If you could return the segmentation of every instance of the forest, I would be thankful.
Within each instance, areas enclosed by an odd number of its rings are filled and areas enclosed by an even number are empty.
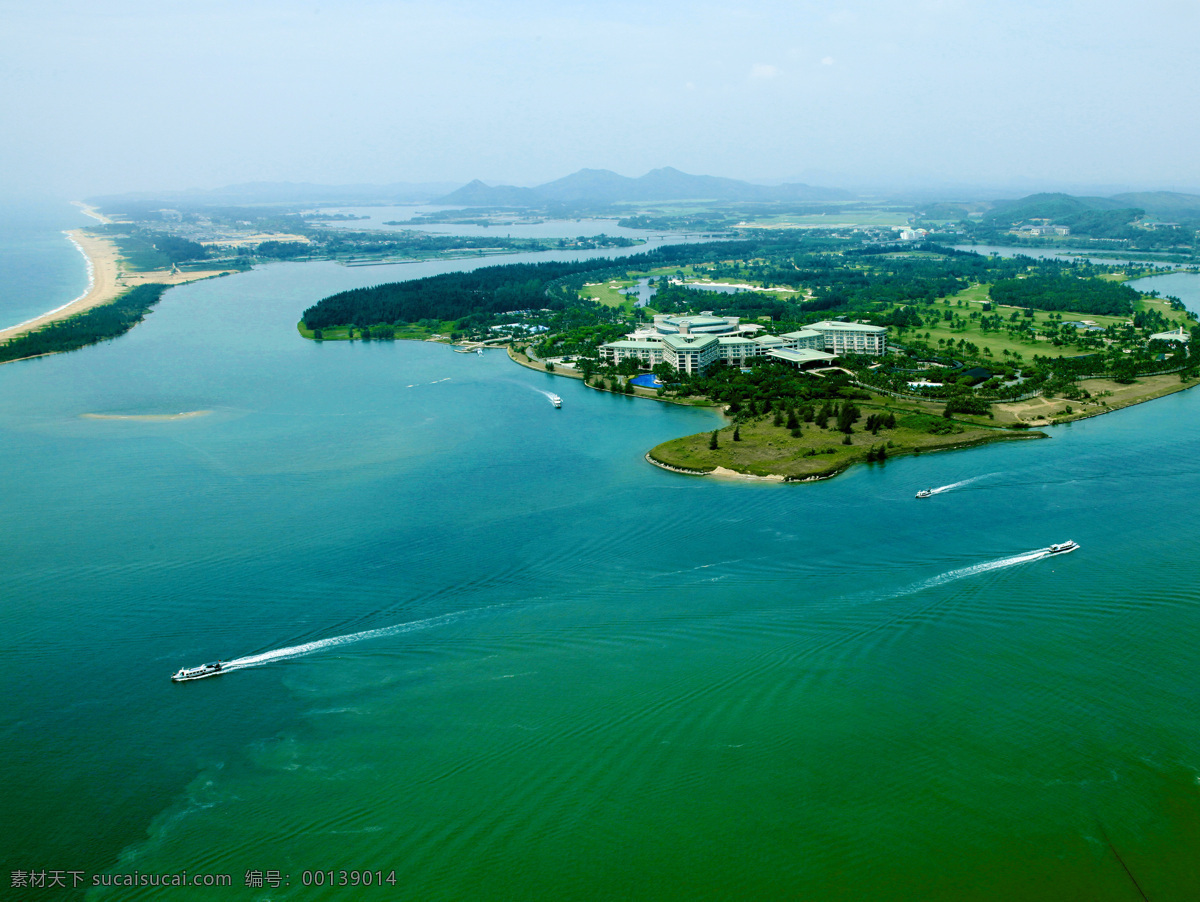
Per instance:
[[[991,286],[989,294],[993,301],[1007,306],[1109,316],[1129,316],[1139,298],[1138,293],[1124,284],[1100,279],[1083,279],[1070,275],[1058,273],[1033,275],[1018,279],[999,279]]]
[[[168,286],[159,284],[144,284],[131,289],[110,303],[89,310],[0,344],[0,362],[25,358],[46,354],[73,350],[124,334],[144,318],[158,301]]]
[[[664,246],[653,251],[612,260],[602,258],[574,261],[499,265],[352,290],[326,297],[303,312],[303,321],[309,330],[346,325],[364,326],[415,322],[422,319],[457,320],[478,313],[488,314],[525,309],[562,309],[568,301],[577,300],[576,288],[589,280],[605,278],[608,274],[686,264],[698,260],[709,260],[733,254],[755,254],[764,248],[763,242],[749,241]]]

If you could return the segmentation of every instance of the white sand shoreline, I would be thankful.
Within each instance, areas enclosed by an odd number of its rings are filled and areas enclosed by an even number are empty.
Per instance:
[[[91,234],[81,228],[63,232],[65,236],[83,255],[87,266],[88,288],[76,298],[51,310],[12,326],[0,328],[0,343],[113,301],[124,292],[139,285],[148,283],[174,285],[225,274],[223,270],[181,272],[177,270],[165,270],[145,272],[124,272],[117,246],[111,239]]]
[[[87,265],[88,283],[86,290],[76,298],[47,312],[15,325],[0,330],[0,342],[107,302],[119,294],[117,283],[118,274],[116,245],[107,240],[86,235],[81,229],[64,232],[68,239],[83,255]]]

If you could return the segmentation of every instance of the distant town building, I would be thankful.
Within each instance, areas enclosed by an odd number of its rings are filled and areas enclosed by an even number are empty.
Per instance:
[[[1070,234],[1070,228],[1067,226],[1047,224],[1023,225],[1017,230],[1018,236],[1037,237],[1053,235],[1066,236]]]

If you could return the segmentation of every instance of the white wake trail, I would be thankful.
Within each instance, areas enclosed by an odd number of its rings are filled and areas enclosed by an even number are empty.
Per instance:
[[[956,569],[922,581],[897,592],[895,597],[907,595],[987,572],[1032,562],[1050,556],[1050,552],[1043,548],[1010,557]]]
[[[939,494],[970,485],[975,482],[997,475],[999,473],[990,473],[977,476],[951,484],[932,489],[932,494]]]
[[[277,661],[299,657],[327,649],[346,645],[368,639],[389,637],[415,631],[427,629],[453,622],[475,611],[460,611],[421,620],[339,636],[332,637],[235,659],[224,663],[223,671],[253,667]]]

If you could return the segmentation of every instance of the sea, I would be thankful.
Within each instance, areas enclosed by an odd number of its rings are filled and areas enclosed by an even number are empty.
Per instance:
[[[1182,900],[1200,898],[1200,652],[1200,390],[1049,430],[1051,440],[888,460],[817,484],[766,484],[679,475],[648,465],[643,454],[660,441],[717,427],[717,413],[604,393],[514,364],[500,351],[466,355],[430,342],[312,343],[295,332],[301,311],[330,292],[464,266],[463,261],[374,268],[288,262],[170,289],[146,321],[124,336],[77,352],[0,366],[0,686],[0,855],[5,899],[426,899]],[[15,322],[81,294],[87,274],[60,230],[80,224],[75,208],[47,201],[0,226],[0,313]],[[1200,310],[1200,275],[1168,275],[1152,285]],[[216,660],[231,662],[222,676],[175,685],[174,671]],[[1041,549],[1071,539],[1080,550],[1050,557]]]

